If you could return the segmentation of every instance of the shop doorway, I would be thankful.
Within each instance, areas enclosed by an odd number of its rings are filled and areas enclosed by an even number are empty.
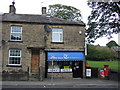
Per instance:
[[[32,50],[32,54],[31,65],[31,72],[34,73],[39,72],[39,68],[40,58],[40,51],[38,50]]]
[[[73,78],[83,78],[83,61],[76,61],[74,62],[73,63]]]

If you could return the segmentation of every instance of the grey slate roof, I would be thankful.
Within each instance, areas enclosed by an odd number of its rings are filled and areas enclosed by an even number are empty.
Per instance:
[[[85,26],[85,25],[82,21],[81,23],[73,22],[62,19],[56,18],[57,17],[52,17],[44,15],[40,15],[28,14],[16,14],[8,13],[4,13],[2,16],[2,22],[15,22],[28,23],[32,23],[47,24],[52,24],[67,25],[72,25]]]

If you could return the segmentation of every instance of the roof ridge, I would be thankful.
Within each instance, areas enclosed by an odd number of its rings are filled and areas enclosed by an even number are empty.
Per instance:
[[[82,22],[79,23],[79,22],[70,21],[56,17],[49,16],[45,15],[33,14],[15,14],[9,13],[5,13],[2,15],[3,17],[2,21],[9,22],[25,22],[29,23],[27,22],[32,23],[42,23],[46,24],[45,23],[50,24],[54,24],[69,25],[73,25],[84,26],[86,25]]]

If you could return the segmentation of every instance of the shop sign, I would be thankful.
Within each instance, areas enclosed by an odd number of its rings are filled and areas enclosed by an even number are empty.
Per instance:
[[[86,77],[91,77],[91,69],[86,69]]]
[[[80,61],[83,60],[81,61],[85,60],[84,55],[84,53],[82,52],[48,52],[48,61],[53,61],[51,60],[58,61],[75,61],[76,60]]]
[[[60,69],[48,69],[48,72],[60,72]]]
[[[61,69],[61,72],[72,72],[72,69]]]

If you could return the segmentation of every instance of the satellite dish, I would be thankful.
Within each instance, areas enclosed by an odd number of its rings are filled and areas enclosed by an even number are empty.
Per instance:
[[[53,30],[52,29],[50,26],[46,25],[44,27],[45,31],[49,32]]]

